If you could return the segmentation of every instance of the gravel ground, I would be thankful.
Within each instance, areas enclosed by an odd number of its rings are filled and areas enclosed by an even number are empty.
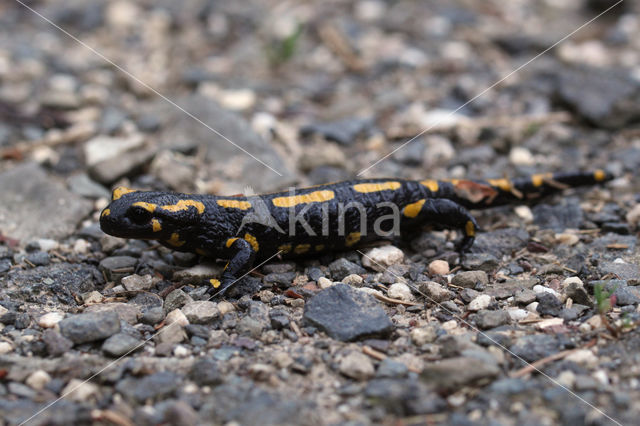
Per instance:
[[[15,0],[0,3],[0,424],[31,424],[247,424],[634,424],[640,415],[640,273],[638,171],[640,156],[640,8],[630,0],[622,3],[491,90],[485,90],[614,3],[610,1],[339,1],[324,2],[169,0],[107,1],[29,0],[24,3],[83,42],[83,46]],[[536,203],[474,212],[483,230],[470,254],[461,261],[453,248],[455,231],[428,230],[390,245],[267,264],[235,286],[225,300],[212,302],[198,283],[203,276],[218,275],[223,265],[165,249],[152,242],[116,239],[101,233],[96,221],[114,186],[222,194],[258,192],[352,178],[365,168],[364,176],[490,178],[599,167],[618,177],[603,187],[574,189]],[[368,167],[415,135],[416,139],[372,168]],[[214,134],[214,128],[237,146]]]

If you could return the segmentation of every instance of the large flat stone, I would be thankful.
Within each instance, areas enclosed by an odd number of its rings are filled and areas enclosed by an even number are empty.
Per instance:
[[[5,236],[20,240],[29,240],[37,238],[63,238],[73,233],[80,221],[91,212],[92,206],[90,202],[71,192],[60,182],[50,176],[38,165],[31,163],[27,163],[0,174],[0,229]]]

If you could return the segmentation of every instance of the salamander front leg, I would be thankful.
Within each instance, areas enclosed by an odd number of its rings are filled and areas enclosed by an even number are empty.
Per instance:
[[[250,243],[243,239],[239,238],[233,242],[229,248],[235,252],[226,267],[222,275],[221,280],[211,279],[207,284],[212,287],[209,293],[216,297],[222,297],[226,291],[249,271],[253,265],[256,253]]]
[[[467,209],[455,202],[448,199],[437,199],[424,199],[406,206],[403,210],[403,215],[411,223],[433,223],[443,225],[448,228],[453,228],[462,229],[463,237],[456,245],[456,250],[462,254],[470,249],[475,239],[475,235],[478,228],[477,222]]]

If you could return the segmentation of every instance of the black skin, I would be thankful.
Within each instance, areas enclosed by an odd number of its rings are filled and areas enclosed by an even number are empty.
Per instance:
[[[172,249],[230,260],[219,282],[212,280],[214,295],[221,296],[258,261],[266,260],[278,253],[286,257],[332,250],[339,250],[376,240],[410,234],[426,224],[435,224],[447,228],[461,230],[463,236],[456,246],[461,255],[473,245],[478,225],[467,209],[485,208],[538,197],[569,187],[601,183],[612,179],[611,175],[603,171],[534,175],[510,181],[505,179],[488,181],[477,180],[419,181],[396,179],[372,179],[348,181],[250,197],[240,196],[229,197],[161,192],[135,191],[120,187],[115,189],[113,199],[102,213],[100,223],[103,232],[117,237],[155,240]],[[303,196],[289,200],[295,205],[277,205],[279,200],[292,196]],[[348,205],[355,201],[362,209]],[[303,197],[313,193],[313,197]]]

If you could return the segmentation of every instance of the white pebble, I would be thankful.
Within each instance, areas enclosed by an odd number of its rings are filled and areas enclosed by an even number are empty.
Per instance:
[[[428,266],[428,271],[430,275],[445,275],[449,273],[450,269],[448,262],[447,262],[443,260],[433,260]]]
[[[173,323],[177,321],[180,326],[184,326],[189,325],[189,322],[183,312],[179,309],[175,309],[168,314],[167,315],[165,319],[165,325],[169,325]]]
[[[76,240],[73,246],[73,252],[80,254],[85,254],[89,252],[90,247],[90,243],[87,241],[83,239],[79,239],[77,240]]]
[[[12,345],[10,343],[6,342],[2,341],[4,342],[0,342],[0,355],[8,353],[12,351],[13,349]]]
[[[64,318],[64,314],[59,312],[51,312],[41,316],[37,321],[38,325],[44,328],[49,328],[53,327],[58,323]]]
[[[562,283],[562,287],[565,288],[569,285],[573,283],[577,283],[579,286],[583,286],[583,282],[580,278],[576,276],[571,276],[573,277],[568,277],[564,279]]]
[[[30,375],[25,381],[25,385],[26,384],[35,390],[41,390],[51,381],[51,377],[46,371],[42,370],[37,370]]]
[[[640,221],[640,204],[637,204],[627,212],[626,217],[627,222],[631,225],[636,226],[637,226]]]
[[[330,287],[334,285],[334,284],[332,281],[325,277],[320,277],[317,282],[319,288],[321,289],[325,289]]]
[[[189,349],[182,345],[177,345],[174,349],[173,354],[177,357],[182,358],[187,357],[191,353]]]
[[[510,317],[513,321],[519,321],[524,319],[528,317],[529,313],[527,310],[519,308],[511,308],[507,310],[507,311]]]
[[[41,250],[47,252],[57,249],[59,247],[59,243],[57,241],[50,239],[39,239],[38,241],[38,245],[39,245]]]
[[[469,311],[473,311],[473,312],[485,309],[490,305],[491,301],[491,296],[484,294],[478,296],[472,300],[469,304],[467,308]]]
[[[382,272],[388,267],[394,264],[400,263],[404,257],[404,253],[397,247],[390,245],[379,247],[377,247],[370,250],[363,256],[362,263],[364,266],[374,270]]]
[[[526,305],[525,309],[530,312],[537,313],[537,308],[539,304],[538,302],[533,302],[527,305]]]
[[[363,279],[360,275],[355,274],[352,274],[348,275],[342,279],[342,283],[349,285],[356,286],[358,286],[362,284],[364,280]]]
[[[565,358],[566,360],[574,362],[588,367],[590,366],[594,366],[598,364],[598,358],[591,350],[587,349],[581,349],[572,353]]]
[[[514,208],[514,211],[519,218],[526,224],[529,224],[533,222],[534,218],[533,214],[531,210],[528,206],[525,205],[521,205]]]
[[[606,371],[601,369],[596,371],[592,373],[592,377],[600,383],[605,386],[609,384],[609,381],[608,376]]]
[[[219,311],[221,316],[223,316],[227,313],[235,311],[235,306],[231,303],[227,301],[220,301],[217,305],[217,307]]]
[[[549,293],[559,298],[560,296],[561,295],[554,290],[548,287],[543,286],[538,284],[532,288],[535,293]]]
[[[560,384],[570,389],[574,386],[576,378],[575,374],[573,372],[569,370],[565,370],[560,373],[556,379]]]
[[[509,160],[512,164],[520,166],[532,165],[535,164],[535,160],[533,156],[529,150],[525,148],[521,147],[515,147],[511,149],[509,156]]]
[[[436,328],[432,326],[427,326],[423,327],[417,327],[411,330],[410,335],[412,342],[417,346],[421,346],[425,344],[434,342],[437,337]]]
[[[402,283],[393,283],[389,288],[387,293],[389,297],[400,300],[405,301],[410,301],[415,300],[410,288],[406,284]]]
[[[339,367],[339,372],[348,377],[358,380],[365,380],[373,376],[375,372],[374,366],[369,357],[359,352],[353,351],[340,360]]]
[[[557,233],[559,234],[555,234],[555,238],[556,242],[560,244],[564,244],[570,246],[577,244],[580,240],[578,236],[574,234],[570,233]]]
[[[97,396],[99,390],[97,385],[93,383],[78,379],[71,379],[68,384],[61,393],[63,395],[67,398],[73,401],[80,402],[80,401],[85,402],[93,396]]]

